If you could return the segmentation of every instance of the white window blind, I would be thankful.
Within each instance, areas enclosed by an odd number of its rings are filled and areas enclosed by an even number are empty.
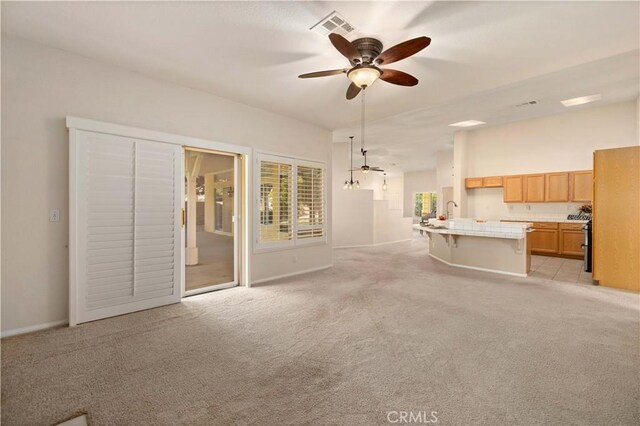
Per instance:
[[[75,176],[71,177],[77,189],[74,194],[76,237],[74,242],[77,264],[73,279],[75,290],[73,306],[75,310],[72,323],[79,323],[180,301],[180,215],[181,151],[179,146],[91,132],[78,131],[71,148],[75,150]]]
[[[324,236],[325,230],[325,204],[324,169],[321,165],[315,166],[298,164],[296,168],[297,174],[297,238],[301,239],[320,238]]]
[[[326,180],[324,164],[270,155],[258,155],[256,173],[257,211],[256,248],[281,247],[324,240],[326,239]]]
[[[293,190],[292,186],[293,178],[293,164],[272,159],[260,159],[259,164],[259,219],[258,244],[266,246],[276,243],[293,241]]]

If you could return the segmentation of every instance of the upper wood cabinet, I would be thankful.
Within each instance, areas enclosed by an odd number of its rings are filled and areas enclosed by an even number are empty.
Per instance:
[[[483,185],[483,178],[466,178],[465,181],[465,188],[470,188],[468,189],[475,188],[481,188]]]
[[[483,186],[484,188],[497,187],[502,187],[503,185],[503,177],[501,176],[496,176],[492,177],[484,177],[483,180]]]
[[[503,199],[505,203],[512,202],[524,202],[523,180],[523,176],[504,176],[503,179],[504,190],[503,195]]]
[[[557,173],[549,173],[545,174],[546,185],[545,194],[545,202],[569,202],[569,172],[559,172]]]
[[[507,176],[473,177],[465,179],[465,188],[469,189],[484,188],[495,188],[504,187],[503,198],[505,203],[532,203],[555,202],[588,202],[592,200],[593,173],[590,169],[585,171],[557,172]]]
[[[577,171],[569,173],[569,186],[570,200],[577,202],[588,202],[592,200],[593,178],[593,173],[590,169],[585,171]]]
[[[524,202],[545,202],[545,174],[532,174],[530,175],[524,175]]]

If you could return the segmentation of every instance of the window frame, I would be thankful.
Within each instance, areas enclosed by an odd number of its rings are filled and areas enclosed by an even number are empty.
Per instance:
[[[273,154],[257,152],[255,156],[254,171],[254,179],[253,190],[255,195],[253,208],[254,214],[253,226],[255,238],[253,240],[254,253],[283,250],[314,245],[326,244],[327,240],[327,214],[328,180],[326,162]],[[291,187],[292,237],[290,240],[275,241],[268,241],[264,242],[260,241],[260,235],[261,217],[260,213],[261,197],[261,161],[285,164],[292,166],[292,182],[294,183]],[[298,238],[299,221],[298,214],[298,166],[303,166],[322,169],[323,201],[322,199],[323,221],[322,225],[323,235],[319,237],[305,238]]]

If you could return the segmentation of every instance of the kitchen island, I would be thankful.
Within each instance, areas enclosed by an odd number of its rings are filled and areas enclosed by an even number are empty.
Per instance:
[[[530,270],[531,252],[527,234],[531,227],[532,223],[515,223],[485,222],[479,223],[472,219],[457,219],[446,221],[431,219],[427,226],[415,225],[415,228],[427,234],[429,238],[429,255],[438,260],[452,266],[516,276],[526,277]]]

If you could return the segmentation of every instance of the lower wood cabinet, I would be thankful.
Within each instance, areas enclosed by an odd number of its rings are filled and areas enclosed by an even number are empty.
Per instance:
[[[532,254],[545,255],[573,258],[583,258],[584,253],[582,247],[584,240],[584,236],[581,223],[534,222],[532,227],[533,231],[529,233],[528,241]]]
[[[570,256],[582,257],[584,253],[582,246],[584,242],[584,235],[581,224],[567,224],[561,223],[559,229],[559,254]]]
[[[558,254],[559,243],[558,236],[558,223],[534,223],[533,230],[529,235],[531,242],[531,249],[532,253],[549,254]]]

